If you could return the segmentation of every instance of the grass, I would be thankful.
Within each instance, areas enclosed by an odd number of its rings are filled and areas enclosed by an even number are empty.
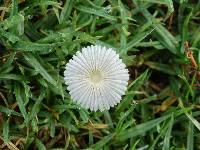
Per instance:
[[[53,150],[76,149],[91,149],[140,150],[161,150],[195,150],[200,149],[200,125],[199,121],[200,117],[200,70],[200,0],[194,0],[88,0],[5,0],[0,2],[0,91],[0,149],[9,149],[13,150],[24,149]],[[119,54],[128,67],[130,75],[129,87],[120,104],[108,111],[100,112],[90,112],[73,103],[64,84],[63,76],[64,66],[76,51],[87,45],[99,44],[114,48]]]

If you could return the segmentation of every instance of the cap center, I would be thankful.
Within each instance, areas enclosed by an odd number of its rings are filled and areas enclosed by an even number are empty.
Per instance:
[[[103,77],[102,73],[100,71],[96,70],[95,70],[91,72],[90,75],[90,81],[95,84],[100,83],[98,82],[102,81]]]

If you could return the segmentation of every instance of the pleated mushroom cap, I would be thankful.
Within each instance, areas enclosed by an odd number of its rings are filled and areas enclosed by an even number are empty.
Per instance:
[[[93,46],[93,45],[82,49],[82,50],[77,52],[73,57],[66,65],[64,73],[64,79],[67,86],[68,84],[68,89],[73,101],[77,102],[84,108],[94,111],[100,110],[101,111],[110,109],[110,107],[113,107],[121,101],[121,96],[124,95],[127,88],[129,77],[128,71],[125,65],[113,49],[104,47],[97,45]]]

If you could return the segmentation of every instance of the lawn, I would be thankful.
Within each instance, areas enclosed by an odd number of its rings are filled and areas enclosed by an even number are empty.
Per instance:
[[[200,48],[200,0],[0,0],[0,150],[64,150],[68,149],[109,150],[200,150]],[[76,52],[89,45],[99,45],[114,49],[120,56],[129,71],[129,78],[127,90],[120,103],[108,110],[94,112],[82,107],[77,103],[73,102],[65,84],[64,77],[65,66]]]

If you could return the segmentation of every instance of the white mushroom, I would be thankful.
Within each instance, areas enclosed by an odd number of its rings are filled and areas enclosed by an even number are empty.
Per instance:
[[[92,46],[94,45],[82,48],[82,52],[78,51],[73,57],[66,65],[64,73],[64,77],[66,85],[68,85],[68,89],[73,101],[77,102],[84,108],[89,109],[94,111],[101,110],[99,111],[107,110],[119,103],[122,95],[124,95],[127,88],[129,77],[128,71],[125,65],[113,49],[104,47],[98,45]]]

